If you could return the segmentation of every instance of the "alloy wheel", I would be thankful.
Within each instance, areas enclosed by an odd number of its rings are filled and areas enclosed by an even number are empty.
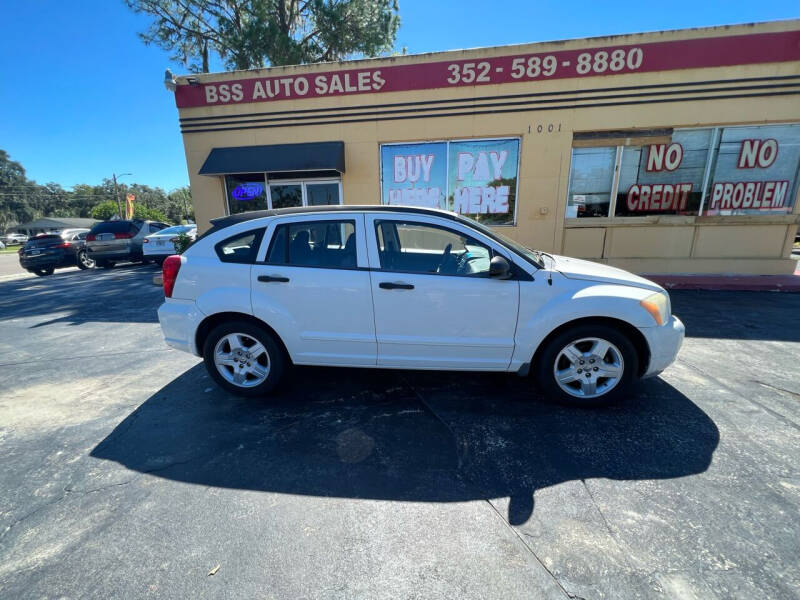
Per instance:
[[[95,267],[95,261],[88,257],[87,253],[84,251],[79,253],[78,258],[82,266],[88,269]]]
[[[579,398],[596,398],[609,392],[621,381],[624,370],[624,362],[621,351],[613,344],[605,339],[594,337],[587,337],[571,342],[560,351],[556,358],[554,366],[554,376],[557,384],[564,392]]]
[[[269,355],[264,345],[252,336],[244,333],[230,333],[219,339],[214,350],[214,363],[218,371],[225,380],[236,386],[247,388],[258,386],[266,380],[270,371],[270,362]]]

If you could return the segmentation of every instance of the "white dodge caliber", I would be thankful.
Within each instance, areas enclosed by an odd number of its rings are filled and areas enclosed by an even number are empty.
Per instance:
[[[618,399],[635,379],[656,375],[673,362],[684,338],[684,324],[671,314],[669,294],[655,283],[616,268],[531,250],[468,218],[444,211],[396,206],[322,206],[243,213],[214,220],[213,227],[182,255],[167,258],[163,266],[164,303],[157,313],[168,345],[202,357],[211,376],[225,389],[248,396],[267,394],[277,385],[288,364],[413,369],[500,371],[532,376],[546,397],[577,405],[598,405]]]

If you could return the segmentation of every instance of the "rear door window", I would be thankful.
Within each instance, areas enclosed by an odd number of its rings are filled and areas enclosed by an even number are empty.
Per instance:
[[[235,263],[254,263],[264,231],[263,228],[234,235],[220,242],[215,245],[215,250],[219,258],[222,262]]]
[[[267,263],[293,266],[348,269],[357,267],[355,220],[324,220],[322,221],[305,221],[296,223],[279,225],[275,230],[267,256]]]

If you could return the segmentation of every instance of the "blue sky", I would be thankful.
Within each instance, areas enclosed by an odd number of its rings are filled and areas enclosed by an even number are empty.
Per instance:
[[[189,183],[173,97],[162,86],[164,68],[183,73],[181,65],[169,64],[168,53],[155,46],[147,47],[135,35],[148,24],[147,18],[133,14],[121,0],[2,0],[3,30],[0,42],[0,147],[25,166],[29,177],[41,183],[53,181],[69,187],[77,183],[97,183],[114,173],[133,172],[125,180],[171,189]],[[647,31],[800,17],[798,0],[644,2],[640,1],[588,2],[513,0],[491,2],[464,0],[400,0],[401,25],[396,48],[406,47],[410,53]]]

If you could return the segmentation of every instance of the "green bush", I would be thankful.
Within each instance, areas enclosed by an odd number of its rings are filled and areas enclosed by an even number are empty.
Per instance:
[[[178,235],[176,240],[174,241],[174,245],[176,254],[182,254],[193,242],[192,238],[184,232],[183,232]]]

